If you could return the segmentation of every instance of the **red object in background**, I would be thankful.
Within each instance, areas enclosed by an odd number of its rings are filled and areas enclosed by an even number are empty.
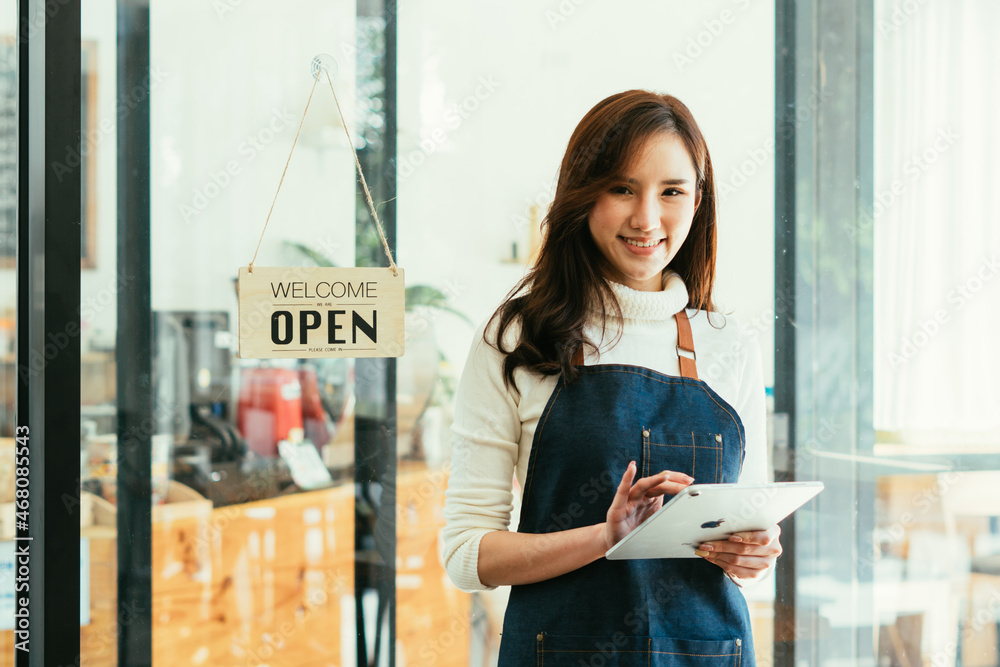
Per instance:
[[[302,416],[304,425],[305,437],[315,445],[319,451],[330,439],[330,434],[326,424],[326,414],[321,401],[317,373],[314,367],[303,367],[298,371],[302,397]]]
[[[239,430],[245,437],[249,448],[261,456],[272,458],[278,456],[277,443],[288,438],[291,429],[303,429],[302,391],[298,371],[276,368],[243,368],[241,374],[237,421]]]

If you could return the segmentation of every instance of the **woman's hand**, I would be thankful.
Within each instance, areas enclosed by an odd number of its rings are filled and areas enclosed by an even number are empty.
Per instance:
[[[780,541],[780,527],[775,525],[764,531],[754,531],[734,533],[726,540],[706,542],[700,545],[696,554],[719,566],[728,574],[744,580],[753,580],[762,576],[773,566],[782,552]]]
[[[693,478],[683,473],[666,471],[640,479],[633,485],[633,480],[636,474],[636,464],[632,460],[624,473],[611,505],[608,511],[602,534],[606,546],[605,551],[616,544],[662,506],[664,494],[674,495],[693,482]]]
[[[550,579],[575,570],[604,557],[605,552],[662,506],[664,494],[677,494],[694,480],[683,473],[666,471],[639,480],[633,485],[636,469],[634,460],[627,467],[607,515],[607,522],[563,530],[536,534],[496,530],[488,532],[481,538],[477,564],[480,581],[487,586],[530,584]]]

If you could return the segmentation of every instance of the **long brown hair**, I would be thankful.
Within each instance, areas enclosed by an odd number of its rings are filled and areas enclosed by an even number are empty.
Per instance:
[[[599,196],[623,175],[649,137],[662,131],[681,137],[694,164],[701,201],[695,213],[688,236],[668,267],[681,276],[689,293],[688,307],[709,311],[716,310],[712,301],[716,256],[716,191],[710,154],[702,134],[688,108],[678,98],[642,90],[631,90],[611,95],[597,104],[584,116],[572,134],[560,168],[554,200],[542,224],[544,235],[536,263],[511,291],[489,321],[499,318],[495,342],[486,340],[504,354],[504,385],[514,385],[514,372],[519,366],[546,375],[562,373],[569,382],[577,376],[571,358],[584,345],[597,348],[583,333],[591,304],[599,304],[604,322],[609,310],[620,318],[622,310],[605,276],[606,261],[589,232],[588,216]],[[512,350],[505,349],[502,340],[510,324],[519,320],[521,328],[519,340]]]

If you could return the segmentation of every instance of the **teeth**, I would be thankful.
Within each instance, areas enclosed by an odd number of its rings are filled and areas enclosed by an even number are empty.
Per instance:
[[[637,247],[646,248],[655,246],[659,244],[661,240],[652,241],[643,243],[627,238],[623,237],[625,241],[629,244]]]

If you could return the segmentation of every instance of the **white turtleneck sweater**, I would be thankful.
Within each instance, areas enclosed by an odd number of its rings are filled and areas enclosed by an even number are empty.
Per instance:
[[[478,577],[478,552],[481,539],[486,532],[511,529],[511,518],[520,500],[536,426],[557,381],[557,376],[542,376],[520,368],[514,373],[518,390],[504,387],[501,353],[482,339],[487,322],[478,327],[458,388],[452,432],[452,452],[449,484],[445,502],[444,562],[451,579],[463,591],[488,590]],[[768,482],[765,423],[766,418],[765,395],[759,349],[755,337],[742,329],[734,317],[713,313],[710,324],[705,312],[687,308],[692,330],[698,376],[736,410],[745,428],[745,455],[740,482]],[[688,293],[680,276],[669,270],[661,292],[642,292],[612,282],[624,316],[621,339],[609,348],[619,322],[612,315],[607,328],[606,340],[602,343],[600,322],[596,319],[586,327],[586,335],[601,348],[597,354],[585,346],[585,365],[624,364],[643,366],[670,376],[681,376],[676,350],[677,330],[673,315],[687,305]],[[519,333],[512,325],[505,334],[506,349],[512,349]],[[495,341],[495,322],[487,338]]]

